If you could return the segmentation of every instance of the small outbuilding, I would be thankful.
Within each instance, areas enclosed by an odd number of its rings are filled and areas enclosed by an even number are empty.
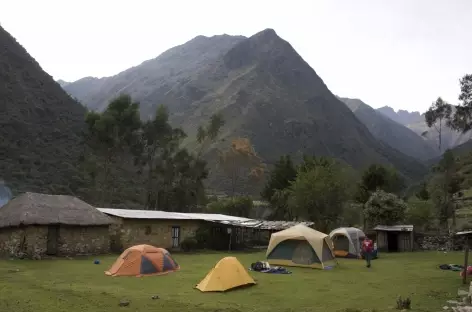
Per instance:
[[[87,203],[75,197],[66,195],[51,195],[27,192],[14,198],[0,208],[0,255],[13,256],[21,256],[37,258],[45,255],[56,256],[108,253],[110,248],[109,227],[113,220]]]
[[[396,225],[392,226],[378,225],[372,230],[376,231],[376,241],[378,250],[382,251],[391,252],[397,252],[414,251],[414,229],[413,225]]]

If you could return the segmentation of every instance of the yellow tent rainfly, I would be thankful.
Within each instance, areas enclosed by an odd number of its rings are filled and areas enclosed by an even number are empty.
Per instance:
[[[219,261],[211,271],[207,275],[196,287],[198,289],[203,292],[223,292],[237,287],[256,284],[256,283],[239,261],[234,257],[225,257]]]
[[[332,247],[333,243],[328,235],[310,228],[304,225],[299,224],[288,229],[272,234],[270,240],[266,255],[269,263],[273,265],[318,268],[327,268],[335,265],[336,263]]]

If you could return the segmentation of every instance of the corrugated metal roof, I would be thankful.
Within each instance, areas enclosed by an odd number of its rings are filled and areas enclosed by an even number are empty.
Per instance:
[[[219,214],[199,213],[177,213],[181,215],[191,216],[192,218],[209,221],[232,221],[241,222],[250,221],[254,221],[256,220],[241,217],[237,217],[228,215]]]
[[[375,227],[374,230],[379,231],[397,231],[408,232],[412,232],[414,228],[414,226],[412,225],[397,225],[391,226],[379,225]]]
[[[311,222],[283,221],[267,221],[251,219],[220,214],[198,213],[182,213],[161,211],[147,210],[111,209],[113,208],[96,208],[100,211],[106,214],[117,217],[129,219],[164,219],[173,220],[177,219],[182,220],[199,220],[234,226],[266,230],[281,230],[286,229],[298,224],[303,224],[309,227],[315,223]]]
[[[100,212],[118,217],[124,218],[139,219],[183,219],[187,220],[192,219],[198,220],[213,221],[228,221],[237,222],[254,221],[254,220],[246,218],[232,216],[220,214],[196,213],[183,213],[162,211],[150,210],[137,210],[123,209],[101,208],[97,208]]]
[[[169,212],[164,211],[144,210],[133,210],[123,209],[101,208],[96,208],[100,211],[106,214],[122,218],[131,219],[179,219],[183,220],[196,219],[185,214]]]
[[[468,231],[463,231],[455,233],[455,235],[460,235],[458,236],[465,235],[470,235],[472,234],[472,230],[466,230]]]

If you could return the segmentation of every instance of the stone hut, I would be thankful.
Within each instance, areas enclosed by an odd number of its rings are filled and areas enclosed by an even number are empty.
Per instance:
[[[16,197],[0,208],[0,255],[7,256],[22,256],[36,258],[47,255],[54,256],[68,256],[107,253],[110,247],[109,226],[113,223],[112,219],[92,206],[73,196],[61,195],[50,195],[34,193],[25,193]]]
[[[113,218],[114,222],[110,227],[111,248],[112,252],[120,252],[129,247],[140,244],[148,244],[170,250],[176,250],[180,249],[180,243],[188,237],[193,237],[198,229],[204,222],[204,220],[194,217],[189,214],[162,211],[142,210],[110,209],[112,208],[96,208],[100,211]]]

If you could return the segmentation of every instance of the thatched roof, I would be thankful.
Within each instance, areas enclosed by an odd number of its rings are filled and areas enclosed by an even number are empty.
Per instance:
[[[15,197],[2,207],[0,207],[0,228],[23,225],[41,225],[58,224],[84,226],[105,225],[113,223],[112,219],[92,206],[81,200],[75,197],[66,195],[52,195],[33,193],[28,192]]]

